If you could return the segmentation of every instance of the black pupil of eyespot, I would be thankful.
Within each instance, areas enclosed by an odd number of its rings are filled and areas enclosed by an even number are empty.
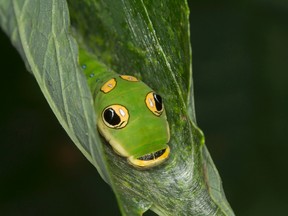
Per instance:
[[[160,95],[154,93],[153,96],[154,98],[157,111],[161,111],[163,107],[162,104],[162,99]]]
[[[112,108],[109,108],[105,110],[104,113],[104,117],[105,121],[109,123],[109,124],[114,126],[119,124],[121,121],[121,119],[120,118]]]

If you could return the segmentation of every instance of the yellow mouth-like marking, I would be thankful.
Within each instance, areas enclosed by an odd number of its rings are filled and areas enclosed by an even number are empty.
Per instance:
[[[147,154],[138,158],[134,158],[133,156],[128,158],[128,162],[134,166],[140,168],[149,168],[157,165],[165,161],[168,157],[170,153],[170,149],[168,145],[166,148],[149,154]]]

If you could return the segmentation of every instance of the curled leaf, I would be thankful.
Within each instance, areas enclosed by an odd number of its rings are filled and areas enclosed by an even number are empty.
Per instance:
[[[105,181],[110,184],[116,196],[123,215],[140,215],[150,208],[159,215],[234,215],[226,200],[221,184],[220,178],[205,146],[203,134],[196,125],[193,103],[191,60],[191,51],[189,39],[189,13],[187,1],[170,1],[135,0],[117,1],[107,0],[103,1],[85,0],[81,1],[71,0],[67,2],[53,0],[49,1],[39,0],[24,1],[18,0],[7,0],[0,3],[0,17],[1,27],[9,36],[12,42],[35,77],[43,93],[56,116],[73,141],[86,157],[96,168]],[[83,48],[93,52],[100,68],[108,68],[123,74],[131,74],[140,78],[163,96],[171,132],[171,139],[169,145],[171,149],[171,156],[164,164],[148,170],[139,170],[132,167],[121,157],[116,155],[100,136],[96,128],[96,121],[97,117],[93,109],[93,100],[84,75],[78,64],[78,48],[77,44]]]

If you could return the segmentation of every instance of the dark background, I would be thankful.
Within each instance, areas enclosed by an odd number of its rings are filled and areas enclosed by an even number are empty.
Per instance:
[[[197,122],[206,135],[206,143],[222,178],[226,195],[236,215],[255,216],[288,215],[287,204],[288,138],[288,5],[287,0],[254,0],[229,3],[222,1],[191,1],[191,36],[193,51],[193,72]],[[33,77],[26,70],[24,64],[4,33],[0,31],[1,78],[0,93],[1,97],[0,122],[0,215],[8,216],[65,215],[119,215],[117,205],[111,189],[100,178],[96,170],[84,157],[67,136],[50,109]]]

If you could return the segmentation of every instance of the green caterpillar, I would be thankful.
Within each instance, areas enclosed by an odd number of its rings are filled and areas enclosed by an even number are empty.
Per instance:
[[[157,94],[148,86],[134,77],[129,75],[120,75],[111,71],[104,70],[95,60],[92,55],[83,50],[80,50],[79,57],[80,64],[85,74],[93,96],[94,102],[94,109],[98,116],[97,123],[97,127],[100,133],[112,147],[115,152],[121,156],[126,157],[129,163],[134,166],[140,168],[147,168],[155,166],[161,163],[167,159],[170,153],[170,149],[167,144],[170,138],[169,126],[161,96]]]

